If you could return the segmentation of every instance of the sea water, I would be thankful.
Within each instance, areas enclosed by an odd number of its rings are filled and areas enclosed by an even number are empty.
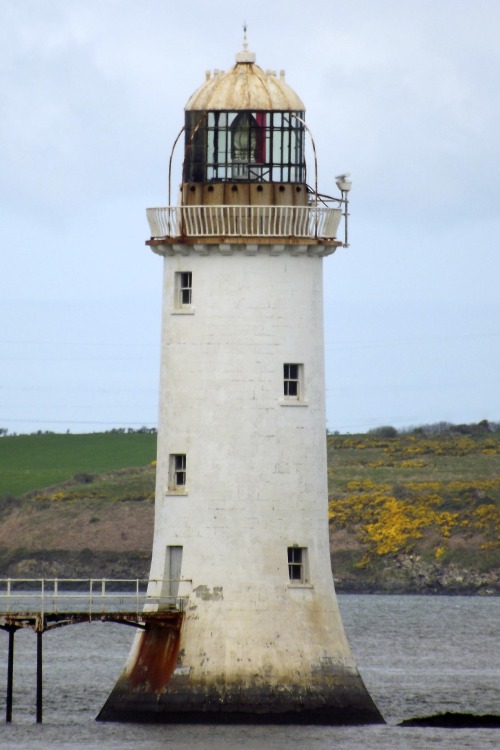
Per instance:
[[[500,729],[403,728],[396,725],[406,718],[450,711],[500,714],[500,598],[470,597],[379,596],[339,595],[339,603],[349,640],[363,679],[386,720],[387,726],[339,727],[307,726],[271,726],[149,725],[96,723],[94,719],[123,667],[135,630],[123,625],[97,623],[65,627],[46,633],[43,638],[44,686],[43,725],[35,724],[36,638],[32,631],[17,631],[15,639],[15,658],[13,724],[4,724],[8,634],[0,632],[0,748],[8,750],[46,750],[54,748],[169,750],[240,750],[338,750],[406,750],[462,748],[500,748]]]

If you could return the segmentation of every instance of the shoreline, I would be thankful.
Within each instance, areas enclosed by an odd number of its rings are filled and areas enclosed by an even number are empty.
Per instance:
[[[82,549],[77,551],[58,549],[30,551],[24,548],[6,550],[0,548],[0,578],[45,579],[83,578],[148,579],[150,566],[150,553],[140,550],[119,551]],[[377,570],[365,570],[354,575],[344,569],[339,573],[340,566],[336,566],[334,558],[332,568],[336,592],[341,595],[448,596],[486,597],[500,596],[500,572],[496,570],[481,574],[473,570],[455,568],[449,570],[433,565],[431,573],[425,577],[420,573],[411,579],[408,575],[401,577],[401,564],[389,565]]]

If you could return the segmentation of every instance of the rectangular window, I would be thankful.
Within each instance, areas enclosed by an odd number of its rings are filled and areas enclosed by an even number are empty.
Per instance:
[[[289,580],[295,583],[307,583],[307,549],[296,546],[293,546],[288,548],[288,564]]]
[[[175,308],[181,308],[192,306],[192,272],[176,272],[175,277]]]
[[[180,490],[184,490],[186,485],[186,454],[170,454],[169,489],[173,491]]]
[[[301,388],[302,384],[302,373],[303,369],[301,364],[284,364],[283,367],[284,375],[284,379],[283,383],[284,387],[284,395],[285,399],[293,399],[298,400],[302,398]]]

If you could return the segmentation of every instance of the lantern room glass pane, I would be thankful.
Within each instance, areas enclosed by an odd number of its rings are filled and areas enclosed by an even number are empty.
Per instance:
[[[226,181],[283,182],[306,182],[306,173],[304,151],[304,126],[298,118],[303,118],[303,112],[227,111],[212,112],[186,112],[186,122],[184,180],[190,182]]]

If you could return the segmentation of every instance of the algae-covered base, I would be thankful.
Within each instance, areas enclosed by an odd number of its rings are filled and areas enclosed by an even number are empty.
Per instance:
[[[360,677],[351,676],[346,681],[339,680],[338,685],[330,689],[317,690],[294,686],[288,686],[280,688],[265,686],[240,690],[222,689],[215,690],[177,689],[173,685],[158,693],[149,689],[144,685],[135,690],[124,676],[120,679],[97,717],[98,721],[157,723],[260,724],[309,724],[332,725],[357,725],[386,723],[370,697]]]

